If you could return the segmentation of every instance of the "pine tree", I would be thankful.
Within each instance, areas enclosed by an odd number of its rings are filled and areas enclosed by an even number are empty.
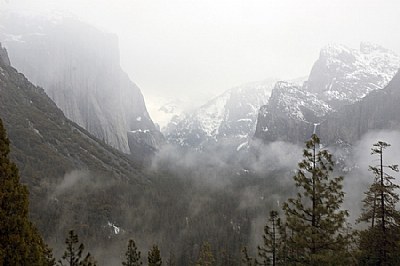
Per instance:
[[[125,261],[121,263],[123,264],[121,265],[128,266],[139,266],[143,264],[141,260],[141,253],[137,248],[134,240],[130,239],[128,243],[128,249],[126,253],[125,254]]]
[[[153,245],[151,249],[148,253],[148,266],[158,266],[162,265],[162,261],[160,253],[160,251],[157,245]]]
[[[243,247],[242,252],[242,258],[241,263],[242,261],[241,265],[249,266],[253,266],[257,265],[256,259],[253,258],[249,256],[248,252],[247,247]]]
[[[51,259],[51,250],[47,248],[43,240],[34,225],[29,221],[28,212],[28,191],[26,187],[20,183],[20,178],[16,165],[9,160],[8,156],[10,151],[9,146],[9,142],[2,122],[0,119],[0,265],[55,265]]]
[[[64,266],[96,266],[96,263],[90,253],[86,253],[88,254],[82,260],[83,250],[84,252],[84,247],[83,243],[79,243],[79,239],[77,234],[72,230],[70,230],[68,234],[68,236],[65,241],[66,247],[66,249],[61,259],[58,261],[59,265]]]
[[[363,222],[370,223],[369,228],[360,232],[360,239],[361,263],[369,265],[396,265],[400,263],[400,259],[397,259],[400,249],[399,245],[400,235],[400,212],[396,210],[396,204],[399,200],[399,195],[393,191],[400,187],[392,182],[394,178],[383,169],[389,169],[398,173],[398,165],[385,165],[383,158],[383,151],[391,145],[385,142],[379,141],[373,145],[371,155],[379,155],[379,164],[376,166],[369,166],[369,170],[374,174],[374,181],[367,192],[364,201],[364,209],[358,221]]]
[[[204,242],[200,250],[198,259],[195,265],[198,266],[210,266],[214,265],[215,261],[211,248],[211,246],[208,242]]]
[[[320,140],[314,133],[310,140],[306,142],[306,147],[303,153],[303,159],[299,164],[299,168],[297,173],[294,177],[296,185],[300,190],[296,198],[291,198],[284,204],[283,209],[286,217],[286,225],[288,232],[286,242],[288,253],[288,261],[297,265],[320,265],[327,264],[341,265],[346,264],[347,255],[348,237],[345,231],[345,222],[348,215],[347,211],[340,209],[344,196],[342,189],[343,177],[329,177],[333,170],[333,166],[332,155],[326,150],[320,149]]]
[[[257,261],[258,265],[271,265],[275,266],[279,260],[278,254],[280,246],[280,242],[281,240],[279,236],[279,230],[281,222],[277,211],[270,211],[270,217],[267,224],[264,226],[263,245],[257,247],[258,251],[258,257],[262,259]]]
[[[45,246],[44,254],[45,258],[45,263],[42,265],[47,266],[54,266],[56,265],[56,261],[54,257],[53,256],[52,249],[48,247],[47,243]]]

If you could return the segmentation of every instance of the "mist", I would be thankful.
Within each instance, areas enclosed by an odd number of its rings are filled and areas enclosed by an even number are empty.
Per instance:
[[[400,95],[396,90],[400,75],[396,76],[400,63],[400,41],[398,33],[400,3],[396,1],[341,1],[329,2],[284,0],[280,1],[243,0],[201,1],[104,1],[82,0],[54,1],[0,0],[0,118],[6,121],[15,160],[31,193],[31,217],[58,259],[63,253],[67,232],[73,229],[101,265],[116,265],[122,261],[129,239],[134,239],[145,262],[148,249],[155,244],[160,248],[163,259],[172,253],[177,259],[177,265],[191,265],[197,261],[202,243],[210,242],[218,265],[240,264],[242,247],[248,247],[253,256],[262,240],[263,230],[271,210],[277,210],[283,220],[282,205],[302,191],[293,179],[303,158],[304,139],[311,129],[329,138],[329,144],[320,146],[333,154],[335,164],[332,176],[343,175],[345,198],[341,208],[350,212],[349,222],[355,230],[365,226],[356,222],[362,210],[364,193],[375,179],[367,168],[378,163],[377,157],[371,154],[371,146],[379,140],[392,144],[384,152],[384,164],[397,164],[400,157],[400,122],[396,113]],[[393,173],[397,185],[399,173]],[[369,130],[390,128],[394,130]]]
[[[302,146],[295,144],[279,141],[266,144],[255,140],[249,142],[248,149],[232,155],[232,150],[216,146],[208,147],[206,151],[189,149],[170,145],[163,146],[155,155],[152,163],[147,171],[156,177],[152,186],[162,185],[158,190],[168,202],[174,199],[178,209],[171,207],[162,217],[155,207],[160,203],[159,194],[147,194],[146,189],[136,192],[134,207],[127,203],[118,203],[118,216],[110,216],[101,225],[110,237],[110,244],[104,246],[90,243],[90,251],[98,257],[102,262],[115,263],[121,260],[121,251],[129,238],[134,238],[143,254],[156,242],[162,247],[164,256],[172,251],[178,257],[182,255],[179,250],[193,231],[200,228],[196,220],[206,214],[210,215],[215,204],[224,206],[224,210],[235,215],[224,214],[221,218],[234,232],[248,227],[247,242],[240,243],[254,250],[262,241],[262,231],[271,210],[277,210],[281,213],[282,204],[287,198],[295,195],[295,187],[293,177],[296,171],[298,162],[302,159]],[[377,164],[377,158],[369,154],[373,144],[380,140],[392,144],[384,153],[385,164],[394,164],[399,157],[400,131],[373,131],[366,134],[348,150],[344,151],[337,147],[331,151],[337,156],[346,156],[337,161],[334,175],[341,173],[344,177],[345,201],[342,208],[350,211],[349,223],[355,228],[363,227],[355,222],[361,212],[364,193],[373,180],[367,166]],[[92,191],[101,191],[105,193],[109,191],[120,191],[123,195],[130,186],[123,188],[118,182],[97,176],[86,170],[75,170],[68,173],[54,186],[49,198],[50,205],[62,199],[82,198]],[[144,229],[155,217],[179,224],[174,233],[178,239],[174,246],[169,246],[164,242],[171,237],[166,227],[148,231]],[[249,220],[247,225],[236,218],[247,212]],[[58,228],[69,228],[71,224],[67,222],[57,225]],[[81,205],[81,214],[89,211],[90,206]],[[62,250],[62,244],[58,241],[56,245],[56,255]],[[207,234],[203,241],[212,239],[213,235]],[[65,219],[60,220],[67,221],[68,211],[64,210]],[[113,226],[117,226],[120,231],[116,235]],[[181,214],[176,217],[176,212]],[[133,221],[135,226],[131,227]]]
[[[257,0],[248,2],[240,0],[230,1],[154,1],[150,3],[145,2],[120,0],[111,2],[87,0],[83,1],[70,0],[66,1],[56,1],[42,0],[33,2],[25,0],[14,0],[1,3],[0,10],[24,10],[31,13],[53,13],[56,9],[63,13],[72,14],[85,21],[109,32],[117,34],[121,51],[121,65],[128,75],[142,88],[148,106],[159,106],[177,98],[185,99],[189,104],[197,106],[228,89],[238,85],[271,77],[290,79],[308,74],[321,48],[330,43],[340,43],[355,48],[363,41],[378,43],[399,53],[400,39],[396,37],[398,20],[397,12],[400,8],[399,2],[393,0],[384,2],[369,0],[322,2],[309,0],[301,2],[292,0],[265,2]]]
[[[353,224],[359,216],[362,209],[362,201],[365,197],[365,193],[374,180],[374,176],[372,172],[368,170],[370,166],[376,167],[379,163],[379,157],[376,155],[371,155],[371,149],[376,142],[382,141],[392,145],[383,151],[383,161],[384,165],[388,165],[399,164],[400,158],[400,131],[382,130],[377,130],[375,131],[371,131],[362,136],[362,138],[356,143],[354,145],[346,163],[346,168],[351,170],[345,175],[344,190],[346,192],[345,201],[343,208],[350,210],[350,220]],[[399,180],[400,176],[399,173],[394,172],[389,169],[385,169],[386,172],[394,177],[394,183],[398,185],[400,184]]]

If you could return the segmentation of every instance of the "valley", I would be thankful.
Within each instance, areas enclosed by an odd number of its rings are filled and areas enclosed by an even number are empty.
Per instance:
[[[165,116],[161,127],[149,116],[144,92],[122,68],[118,37],[73,17],[35,17],[9,12],[0,18],[0,102],[2,170],[0,180],[6,182],[11,176],[29,189],[29,212],[22,208],[30,230],[36,231],[51,250],[43,249],[41,255],[62,258],[67,235],[73,230],[99,265],[119,265],[128,258],[127,244],[134,240],[136,251],[141,251],[141,260],[151,266],[150,257],[160,255],[166,265],[317,265],[333,263],[337,265],[397,265],[398,244],[389,245],[400,233],[397,217],[397,186],[400,139],[400,55],[379,45],[364,42],[356,49],[339,44],[329,44],[322,48],[306,76],[284,80],[265,76],[264,80],[237,85],[192,108],[180,108],[184,105],[178,101],[159,107]],[[0,245],[0,265],[8,251]],[[375,207],[387,208],[386,214]],[[0,190],[0,198],[8,193]],[[28,194],[21,193],[22,202]]]

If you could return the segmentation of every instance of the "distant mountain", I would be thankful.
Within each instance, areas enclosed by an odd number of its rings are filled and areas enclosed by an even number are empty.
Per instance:
[[[225,252],[235,261],[240,261],[240,248],[249,242],[252,220],[259,215],[264,217],[265,204],[264,197],[257,202],[263,207],[258,208],[252,203],[252,212],[243,207],[243,194],[259,184],[261,195],[269,195],[274,178],[266,186],[263,178],[240,177],[235,175],[237,168],[228,168],[218,173],[218,178],[222,180],[226,177],[233,178],[228,189],[219,188],[204,178],[210,173],[215,173],[215,166],[202,167],[206,162],[200,162],[195,169],[177,166],[174,161],[167,160],[164,166],[158,165],[157,172],[137,167],[128,156],[106,144],[75,123],[65,117],[63,113],[41,88],[35,86],[8,64],[7,53],[0,45],[0,117],[4,123],[11,143],[11,159],[18,165],[23,183],[28,185],[30,193],[30,212],[32,220],[53,250],[55,258],[60,258],[65,247],[64,241],[68,231],[74,228],[87,249],[100,265],[119,265],[121,261],[121,250],[125,250],[128,239],[134,237],[141,251],[147,250],[156,242],[164,253],[173,253],[178,265],[189,265],[206,235],[216,236],[211,245]]]
[[[330,105],[319,99],[316,95],[303,89],[302,85],[282,81],[276,83],[269,100],[268,104],[261,107],[258,117],[256,132],[256,137],[261,138],[265,141],[271,141],[280,140],[292,142],[303,142],[306,136],[311,136],[313,128],[313,123],[320,121],[325,115],[333,111]]]
[[[0,33],[0,39],[8,50],[12,65],[24,73],[34,84],[41,86],[67,117],[86,129],[96,137],[125,153],[139,154],[148,153],[157,148],[163,140],[163,136],[155,126],[148,114],[141,91],[129,78],[120,67],[118,42],[116,36],[101,31],[89,25],[72,18],[58,17],[27,17],[12,13],[2,14]]]
[[[1,55],[0,60],[0,116],[6,128],[11,144],[11,158],[18,166],[21,173],[22,181],[29,186],[31,202],[30,206],[34,220],[47,240],[57,235],[62,236],[64,230],[78,224],[92,224],[92,233],[100,237],[107,237],[110,231],[107,225],[107,220],[113,222],[114,217],[118,217],[118,207],[114,207],[113,210],[105,210],[103,204],[111,204],[119,207],[123,203],[117,203],[120,199],[114,196],[104,196],[105,191],[119,187],[127,187],[131,196],[137,193],[149,180],[133,162],[128,156],[99,140],[84,129],[64,116],[62,112],[46,94],[43,89],[35,86],[8,64],[5,50],[0,46]],[[79,184],[80,188],[86,191],[81,195],[74,183]],[[88,209],[97,216],[88,217]],[[61,194],[60,189],[68,192]],[[107,184],[107,188],[100,184]]]
[[[346,104],[355,102],[364,97],[372,91],[384,88],[392,78],[397,71],[400,65],[400,56],[389,50],[378,45],[369,43],[361,43],[359,50],[349,48],[342,45],[329,45],[321,50],[319,59],[315,62],[310,74],[307,82],[304,87],[305,90],[317,94],[318,98],[325,101],[336,109]]]
[[[101,172],[117,178],[139,178],[139,171],[135,169],[130,159],[125,155],[102,142],[78,125],[66,118],[62,112],[46,94],[43,89],[35,86],[8,64],[6,57],[2,56],[0,60],[0,117],[4,123],[11,141],[12,156],[23,171],[28,167],[33,167],[37,173],[44,173],[53,172],[58,173],[53,178],[61,177],[67,172],[78,168]],[[6,53],[0,43],[0,50]],[[28,161],[31,166],[23,165]]]
[[[377,45],[362,43],[359,50],[351,49],[341,45],[330,45],[321,50],[319,59],[315,62],[308,79],[303,85],[299,85],[281,82],[276,85],[272,92],[271,98],[265,106],[261,107],[258,117],[255,137],[267,141],[283,140],[293,142],[302,142],[311,136],[314,131],[319,129],[318,125],[326,120],[329,115],[340,110],[346,106],[359,101],[372,92],[384,88],[395,74],[400,66],[400,57],[393,52]]]
[[[345,106],[336,112],[329,115],[320,126],[320,135],[324,138],[327,143],[345,143],[350,144],[355,142],[361,138],[364,134],[371,130],[400,130],[400,72],[397,73],[390,82],[383,90],[379,90],[372,92],[361,100],[351,105]]]
[[[160,126],[162,133],[168,125],[171,120],[178,116],[182,115],[185,111],[186,109],[194,107],[189,104],[189,101],[176,98],[177,99],[168,100],[170,101],[160,103],[157,107],[153,112],[153,116],[157,117],[157,124]]]
[[[164,130],[163,132],[169,142],[185,147],[201,148],[202,146],[227,140],[237,143],[244,143],[254,134],[258,110],[263,105],[267,102],[271,90],[276,80],[266,80],[261,82],[256,82],[247,84],[230,89],[200,107],[192,112],[179,116],[175,116]]]

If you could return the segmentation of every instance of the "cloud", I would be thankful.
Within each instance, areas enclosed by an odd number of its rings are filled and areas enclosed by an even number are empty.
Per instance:
[[[60,184],[57,185],[54,190],[54,196],[57,196],[65,192],[76,185],[83,182],[83,181],[87,181],[90,177],[89,172],[88,170],[72,170],[72,171],[65,174]]]

